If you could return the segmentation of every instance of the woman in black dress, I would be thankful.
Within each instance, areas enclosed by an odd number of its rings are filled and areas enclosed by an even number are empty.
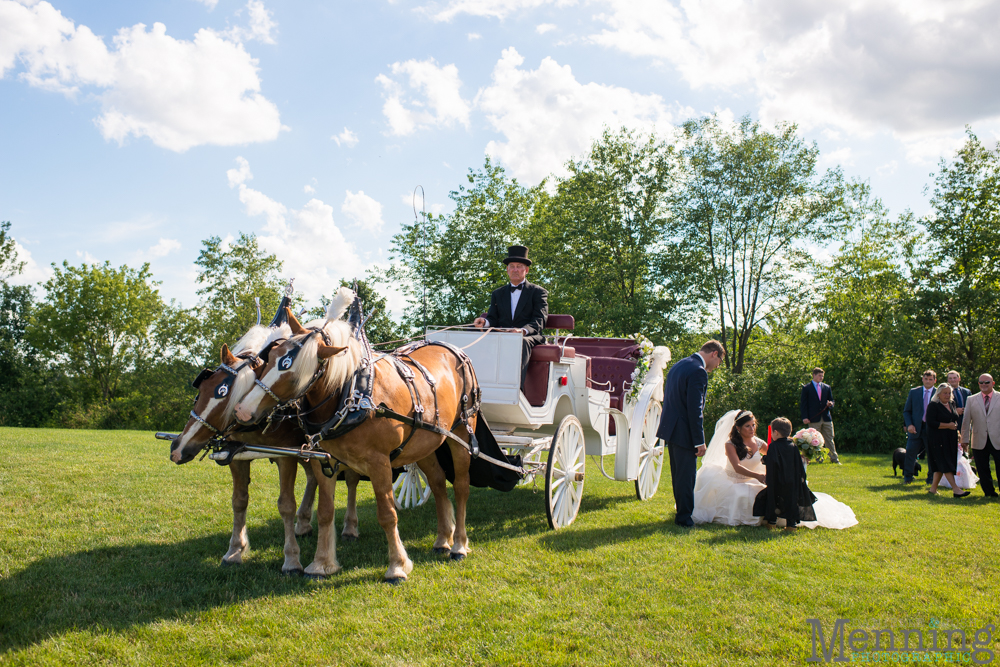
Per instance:
[[[969,491],[955,492],[959,489],[954,476],[957,464],[958,434],[957,430],[958,416],[952,397],[952,389],[947,383],[943,383],[928,404],[926,418],[929,434],[928,460],[934,473],[931,487],[929,493],[936,494],[941,478],[945,477],[951,485],[954,497],[962,497],[969,495]]]

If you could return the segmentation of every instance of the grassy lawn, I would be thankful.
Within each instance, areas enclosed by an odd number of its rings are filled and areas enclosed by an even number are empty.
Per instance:
[[[711,526],[686,530],[675,527],[667,469],[654,500],[637,502],[632,485],[604,480],[590,460],[581,514],[573,525],[557,533],[547,529],[541,485],[506,493],[474,488],[468,518],[472,554],[462,563],[441,562],[430,553],[436,531],[433,504],[400,513],[400,534],[416,566],[407,583],[393,588],[380,582],[388,561],[369,486],[359,489],[360,541],[337,545],[343,572],[321,582],[280,576],[282,531],[276,509],[277,470],[265,460],[253,464],[249,518],[251,553],[242,567],[219,568],[231,530],[230,473],[207,460],[177,467],[167,460],[167,446],[148,433],[6,429],[0,429],[0,664],[110,664],[531,665],[802,664],[811,653],[809,617],[821,620],[828,639],[836,618],[850,619],[849,629],[963,628],[968,632],[998,620],[1000,510],[977,490],[963,500],[927,496],[921,483],[903,487],[891,474],[889,456],[844,456],[845,466],[810,466],[810,486],[852,506],[861,524],[845,531],[768,532],[760,528]],[[302,538],[302,564],[311,562],[316,537]],[[344,487],[338,485],[338,531],[342,521]]]

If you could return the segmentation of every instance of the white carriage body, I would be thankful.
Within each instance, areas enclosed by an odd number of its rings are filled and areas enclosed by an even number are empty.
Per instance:
[[[463,350],[472,361],[482,392],[482,412],[501,445],[534,441],[547,443],[565,416],[573,415],[580,421],[585,441],[586,454],[594,456],[615,455],[614,480],[630,481],[637,479],[644,419],[651,401],[657,401],[662,391],[662,373],[645,383],[634,400],[624,400],[621,410],[611,407],[612,397],[608,391],[588,387],[587,357],[561,355],[548,364],[547,391],[544,404],[534,407],[520,389],[522,337],[520,332],[428,328],[426,335],[428,340],[447,342]],[[558,340],[560,350],[574,343],[571,337]],[[609,422],[615,419],[615,435],[609,434]],[[638,415],[638,421],[632,425],[634,415]]]

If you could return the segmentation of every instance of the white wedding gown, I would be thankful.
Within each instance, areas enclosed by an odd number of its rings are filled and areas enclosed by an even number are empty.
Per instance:
[[[753,504],[758,493],[765,488],[764,484],[753,478],[737,474],[725,454],[725,444],[738,411],[732,411],[719,420],[716,430],[697,475],[694,496],[694,510],[691,516],[695,524],[716,523],[727,525],[759,525],[762,518],[753,516]],[[850,507],[826,494],[814,492],[817,501],[812,505],[818,520],[801,522],[797,525],[809,528],[821,527],[835,529],[847,528],[858,524],[858,520]],[[766,469],[760,456],[759,452],[740,462],[742,466],[755,473],[763,473]]]

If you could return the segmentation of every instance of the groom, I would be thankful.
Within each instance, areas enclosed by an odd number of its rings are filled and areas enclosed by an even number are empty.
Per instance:
[[[686,527],[693,527],[694,491],[698,457],[704,456],[706,449],[703,422],[703,412],[708,379],[706,374],[716,369],[721,363],[725,355],[725,349],[719,341],[711,340],[705,343],[697,353],[679,361],[670,368],[665,383],[661,420],[656,436],[668,443],[671,475],[676,508],[675,524]]]

